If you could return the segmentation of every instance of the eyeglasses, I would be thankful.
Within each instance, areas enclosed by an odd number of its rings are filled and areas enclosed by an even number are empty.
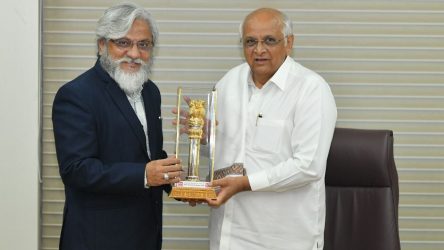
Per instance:
[[[256,48],[256,47],[260,41],[261,42],[263,43],[265,47],[273,47],[280,43],[283,39],[277,39],[271,36],[267,36],[262,40],[260,40],[253,38],[250,37],[243,40],[243,46],[247,48]]]
[[[135,43],[139,51],[148,51],[154,46],[152,41],[148,40],[137,41],[133,41],[129,39],[125,38],[122,38],[118,39],[110,39],[108,40],[115,44],[118,48],[123,50],[127,50],[132,48]]]

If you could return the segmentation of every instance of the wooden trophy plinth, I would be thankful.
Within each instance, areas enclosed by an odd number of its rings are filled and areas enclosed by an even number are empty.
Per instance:
[[[178,199],[193,200],[204,200],[208,198],[211,199],[216,199],[217,196],[215,188],[209,186],[210,184],[209,182],[193,181],[183,181],[176,183],[173,187],[169,197]]]

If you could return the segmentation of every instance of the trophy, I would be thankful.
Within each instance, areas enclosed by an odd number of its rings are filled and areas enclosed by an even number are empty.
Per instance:
[[[188,163],[185,180],[175,183],[169,196],[173,198],[195,200],[202,200],[207,198],[216,199],[216,189],[209,186],[214,177],[214,160],[216,132],[216,112],[217,93],[215,89],[209,92],[201,93],[197,90],[192,90],[189,96],[187,95],[186,103],[188,104],[188,117],[186,127],[187,132],[181,136],[186,136],[185,144],[188,146]],[[182,93],[182,87],[177,88],[177,97],[176,136],[176,145],[175,152],[176,158],[180,157],[179,151],[181,142],[180,126],[180,120],[181,102],[183,98]],[[199,171],[207,168],[207,173],[203,175]],[[207,159],[206,163],[200,160],[205,157]]]

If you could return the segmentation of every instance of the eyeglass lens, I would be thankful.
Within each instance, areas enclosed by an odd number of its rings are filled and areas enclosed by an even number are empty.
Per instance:
[[[255,38],[247,37],[249,38],[244,39],[244,46],[247,47],[256,47],[260,41],[261,42],[264,44],[264,45],[269,47],[277,45],[283,39],[278,39],[274,37],[270,36],[268,36],[263,39],[264,40],[259,40]]]
[[[110,39],[111,43],[112,42],[118,47],[122,49],[128,49],[133,47],[134,43],[135,43],[138,49],[146,51],[153,47],[152,41],[148,40],[137,41],[133,41],[129,39],[123,38],[119,39]]]

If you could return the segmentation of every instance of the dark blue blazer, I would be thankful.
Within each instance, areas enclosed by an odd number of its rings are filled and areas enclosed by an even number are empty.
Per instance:
[[[162,200],[163,190],[170,191],[170,186],[144,188],[144,176],[145,164],[151,160],[161,159],[167,156],[163,148],[160,91],[152,81],[146,82],[142,91],[148,128],[151,159],[148,156],[143,128],[124,93],[97,61],[94,67],[60,88],[55,97],[52,116],[57,156],[61,177],[65,186],[65,196],[66,196],[60,245],[60,249],[71,250],[123,250],[161,249],[162,231]]]

